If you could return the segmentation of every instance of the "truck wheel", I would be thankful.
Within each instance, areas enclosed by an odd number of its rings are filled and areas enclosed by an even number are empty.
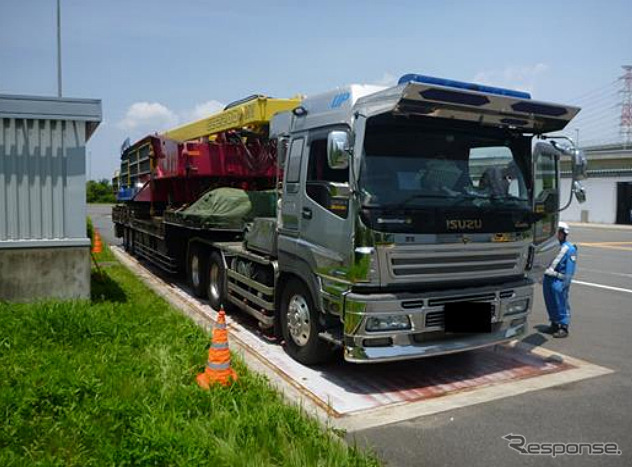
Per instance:
[[[307,288],[302,282],[292,279],[284,289],[281,298],[280,318],[285,351],[294,359],[306,365],[312,365],[324,362],[330,359],[334,352],[330,344],[319,338],[318,334],[323,330],[320,320],[319,312],[315,308],[310,294]]]
[[[221,256],[218,252],[214,252],[209,256],[208,267],[208,299],[209,303],[214,310],[219,310],[222,305],[227,309],[228,304],[226,302],[226,271]]]
[[[191,245],[189,248],[187,266],[188,278],[189,284],[193,290],[194,295],[201,298],[205,297],[207,290],[207,275],[205,272],[207,269],[207,257],[203,248],[197,245]]]

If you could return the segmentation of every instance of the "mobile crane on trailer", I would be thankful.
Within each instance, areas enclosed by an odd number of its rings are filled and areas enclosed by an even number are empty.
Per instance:
[[[128,251],[150,261],[170,273],[185,272],[196,296],[206,296],[214,308],[224,304],[252,315],[263,329],[280,340],[291,357],[307,365],[323,362],[342,346],[345,360],[357,363],[398,360],[463,351],[517,339],[525,333],[533,296],[534,280],[557,252],[555,235],[560,201],[559,185],[560,157],[572,157],[573,176],[572,193],[581,203],[585,195],[580,180],[586,176],[586,158],[568,139],[566,143],[545,134],[563,129],[580,109],[574,107],[534,101],[528,93],[419,75],[404,75],[394,87],[352,85],[307,98],[275,99],[255,95],[229,105],[222,112],[158,135],[151,135],[123,148],[117,184],[120,204],[113,208],[114,229]]]

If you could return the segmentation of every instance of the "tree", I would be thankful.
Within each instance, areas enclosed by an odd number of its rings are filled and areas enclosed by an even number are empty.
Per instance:
[[[88,203],[115,203],[116,201],[111,183],[106,178],[99,181],[89,180],[86,185],[86,197]]]

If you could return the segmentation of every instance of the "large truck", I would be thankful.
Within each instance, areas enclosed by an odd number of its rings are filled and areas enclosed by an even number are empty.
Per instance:
[[[395,87],[352,85],[310,97],[278,100],[256,95],[234,103],[215,115],[123,147],[117,184],[120,203],[112,209],[116,234],[124,239],[124,248],[170,273],[185,274],[195,295],[208,297],[210,304],[249,314],[299,362],[309,365],[326,361],[342,347],[346,361],[359,363],[401,360],[465,351],[521,338],[527,330],[527,317],[533,305],[534,283],[557,252],[556,228],[560,209],[560,162],[569,157],[574,181],[567,206],[574,196],[581,202],[586,198],[580,181],[586,175],[586,158],[570,139],[546,135],[563,129],[580,109],[574,107],[535,101],[525,92],[412,74],[403,76]]]

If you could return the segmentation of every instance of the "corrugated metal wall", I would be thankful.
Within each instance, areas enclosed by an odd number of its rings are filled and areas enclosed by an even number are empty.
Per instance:
[[[7,246],[19,240],[23,247],[32,241],[39,246],[50,244],[83,245],[87,243],[85,221],[85,155],[86,121],[47,119],[10,118],[0,118],[0,243]]]

